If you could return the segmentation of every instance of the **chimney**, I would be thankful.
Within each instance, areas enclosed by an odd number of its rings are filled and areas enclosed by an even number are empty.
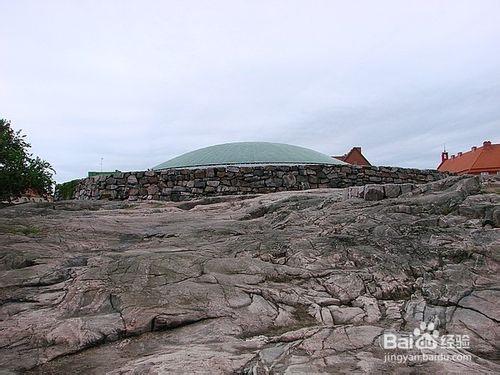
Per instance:
[[[443,161],[448,160],[448,153],[447,151],[443,151],[441,157],[442,155],[442,162],[445,162]]]
[[[462,156],[462,152],[458,152],[457,154],[457,158],[458,157]]]
[[[477,147],[476,146],[472,146],[471,149],[471,151],[476,151],[477,149]]]
[[[455,155],[453,153],[451,156],[451,159],[455,159]]]
[[[484,141],[483,143],[483,147],[486,147],[491,146],[491,141]]]
[[[353,147],[353,150],[357,150],[360,154],[361,152],[361,147]]]

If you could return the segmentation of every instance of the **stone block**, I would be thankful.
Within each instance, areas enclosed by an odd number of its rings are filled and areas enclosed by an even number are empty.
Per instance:
[[[401,194],[405,194],[411,192],[414,188],[415,187],[414,184],[409,183],[405,183],[400,185],[401,190]]]
[[[127,183],[133,185],[134,185],[138,183],[138,180],[136,176],[134,175],[130,175],[127,179]]]
[[[157,185],[152,185],[148,187],[147,190],[148,195],[154,195],[158,193],[159,191],[159,189]]]
[[[202,189],[206,186],[206,182],[201,180],[195,180],[194,183],[194,187],[196,188],[200,188]]]
[[[344,196],[346,199],[355,198],[364,198],[364,186],[355,186],[347,188],[346,188],[344,192]]]
[[[398,197],[401,193],[401,188],[399,185],[393,184],[385,184],[384,187],[385,196],[388,198],[394,198]]]
[[[370,182],[381,182],[382,180],[383,179],[379,176],[370,176],[369,179]]]
[[[295,185],[297,181],[294,175],[292,174],[287,174],[283,176],[283,183],[285,187],[290,187]]]
[[[194,173],[194,177],[197,179],[204,178],[205,176],[205,170],[203,169],[196,169]]]
[[[215,176],[215,172],[214,168],[210,168],[206,169],[206,177],[211,178],[213,178]]]
[[[265,181],[265,186],[270,187],[277,187],[282,186],[283,182],[284,181],[276,177],[274,178],[270,178],[266,180]]]
[[[366,185],[364,189],[364,199],[368,201],[376,201],[384,199],[384,187],[380,185]]]

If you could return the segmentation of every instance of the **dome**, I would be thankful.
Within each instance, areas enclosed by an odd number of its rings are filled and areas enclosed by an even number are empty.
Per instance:
[[[347,164],[325,154],[306,148],[298,146],[286,144],[265,142],[237,142],[211,146],[192,151],[179,156],[153,167],[154,170],[173,168],[186,168],[215,166],[256,164],[261,165],[279,164],[284,165],[313,164]]]

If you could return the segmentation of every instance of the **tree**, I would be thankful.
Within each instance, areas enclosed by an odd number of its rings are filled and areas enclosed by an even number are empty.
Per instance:
[[[24,193],[29,189],[33,189],[40,194],[50,194],[54,183],[53,176],[54,170],[49,163],[39,157],[35,157],[29,152],[30,144],[26,142],[25,137],[20,131],[14,131],[11,127],[10,121],[4,119],[0,119],[0,201],[5,200],[10,200]]]

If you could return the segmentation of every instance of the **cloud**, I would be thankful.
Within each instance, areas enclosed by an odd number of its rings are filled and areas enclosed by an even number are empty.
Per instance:
[[[61,1],[0,1],[3,20],[0,26],[0,47],[5,57],[0,60],[0,116],[11,119],[15,127],[24,129],[33,144],[33,151],[50,161],[58,172],[58,181],[84,176],[88,170],[99,169],[101,156],[105,170],[131,170],[148,168],[186,151],[216,143],[251,140],[284,142],[306,146],[330,154],[342,154],[353,146],[362,146],[369,160],[376,164],[431,168],[438,164],[443,143],[453,153],[481,143],[486,137],[498,142],[500,123],[500,54],[497,47],[500,36],[500,3],[496,1],[458,1],[402,3],[398,1],[359,2],[321,1],[217,1],[213,2]]]

